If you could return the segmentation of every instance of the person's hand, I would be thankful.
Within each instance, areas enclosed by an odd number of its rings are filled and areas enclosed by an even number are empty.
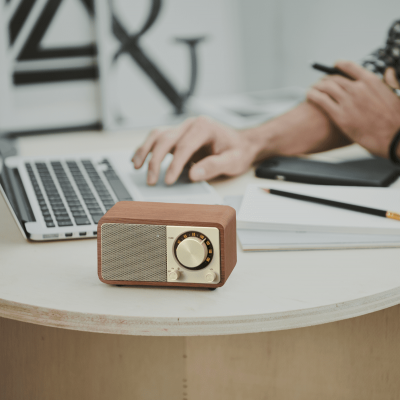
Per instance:
[[[397,81],[396,73],[395,69],[391,67],[388,67],[385,72],[384,79],[385,83],[390,87],[394,89],[400,89],[400,85],[398,79]]]
[[[144,143],[137,150],[132,160],[136,169],[141,168],[148,154],[152,153],[148,168],[147,183],[152,186],[158,182],[161,162],[168,153],[173,153],[174,157],[165,176],[165,183],[171,185],[177,180],[185,166],[191,162],[195,163],[189,169],[189,178],[193,181],[208,180],[220,175],[233,176],[243,173],[251,166],[254,156],[253,145],[240,132],[218,123],[210,118],[202,117],[192,118],[185,121],[180,126],[164,130],[156,129],[151,132]]]
[[[322,109],[344,134],[374,154],[387,158],[389,154],[388,150],[393,137],[400,128],[400,100],[389,86],[399,87],[393,70],[388,69],[385,75],[386,84],[374,74],[353,62],[341,61],[334,65],[354,79],[354,81],[338,75],[328,76],[313,86],[307,94],[307,99]]]

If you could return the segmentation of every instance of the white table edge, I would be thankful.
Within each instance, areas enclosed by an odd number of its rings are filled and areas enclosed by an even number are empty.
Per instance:
[[[0,317],[51,327],[99,333],[145,336],[205,336],[241,334],[285,330],[311,326],[353,318],[400,304],[400,286],[396,288],[376,294],[341,303],[301,310],[277,313],[239,316],[204,318],[149,318],[80,313],[40,307],[0,299]]]

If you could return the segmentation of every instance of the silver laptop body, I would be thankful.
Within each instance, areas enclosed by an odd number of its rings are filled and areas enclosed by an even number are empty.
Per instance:
[[[221,204],[222,200],[212,187],[205,182],[190,183],[184,173],[178,183],[170,187],[163,184],[163,176],[171,160],[169,156],[162,164],[160,180],[156,186],[150,188],[146,183],[146,167],[138,171],[134,170],[131,161],[132,151],[104,154],[92,154],[33,157],[12,156],[2,159],[0,147],[0,191],[25,237],[30,240],[37,241],[92,238],[97,236],[97,224],[103,214],[119,201],[154,201],[203,204]]]

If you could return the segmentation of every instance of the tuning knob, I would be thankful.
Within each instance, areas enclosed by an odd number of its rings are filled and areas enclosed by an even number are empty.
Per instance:
[[[176,256],[179,262],[184,266],[188,268],[195,268],[202,264],[205,260],[207,255],[207,247],[202,239],[195,237],[188,237],[179,244],[176,249]]]
[[[181,274],[180,275],[180,271],[176,270],[171,270],[173,271],[169,272],[169,276],[168,274],[170,280],[173,281],[174,281],[178,280]]]
[[[205,279],[206,281],[211,283],[212,282],[216,279],[217,275],[214,271],[208,271],[205,276]]]

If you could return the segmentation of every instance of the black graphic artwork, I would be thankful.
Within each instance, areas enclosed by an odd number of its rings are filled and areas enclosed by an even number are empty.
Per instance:
[[[151,0],[151,5],[149,14],[142,28],[134,34],[130,35],[119,20],[113,7],[113,1],[109,0],[109,3],[112,16],[112,32],[121,44],[113,59],[114,64],[120,55],[126,53],[130,56],[151,80],[154,84],[173,106],[175,114],[183,114],[188,97],[193,94],[196,85],[197,77],[197,58],[196,49],[198,44],[205,39],[202,37],[189,39],[183,38],[177,38],[176,41],[187,45],[190,53],[191,71],[189,86],[185,93],[179,93],[168,79],[146,53],[140,45],[140,39],[150,28],[155,22],[161,10],[161,0]]]
[[[10,44],[12,45],[14,42],[25,22],[36,0],[22,0],[19,5],[11,19],[9,25],[9,32]]]
[[[56,48],[41,48],[40,44],[57,12],[63,0],[47,0],[47,1],[26,39],[22,48],[17,57],[17,62],[52,59],[72,59],[78,57],[87,56],[94,58],[97,52],[95,44],[91,44],[83,46],[79,46]],[[96,65],[89,65],[84,67],[80,66],[65,68],[53,68],[37,70],[20,70],[16,69],[13,74],[13,81],[15,85],[22,85],[53,82],[88,79],[96,79],[98,76],[98,70]],[[37,0],[22,0],[10,20],[8,25],[10,47],[13,46],[25,23],[36,1]],[[93,18],[94,13],[93,0],[80,0],[84,5],[89,15]]]

